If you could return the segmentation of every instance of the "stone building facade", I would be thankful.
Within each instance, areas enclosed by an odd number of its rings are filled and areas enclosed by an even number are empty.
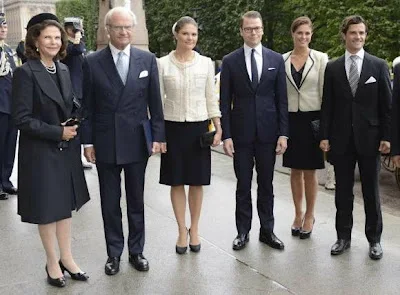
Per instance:
[[[39,13],[46,12],[55,13],[55,3],[59,0],[2,0],[4,5],[4,11],[6,15],[8,26],[8,36],[6,41],[14,50],[18,43],[21,39],[25,38],[26,32],[25,28],[30,18],[35,15]]]

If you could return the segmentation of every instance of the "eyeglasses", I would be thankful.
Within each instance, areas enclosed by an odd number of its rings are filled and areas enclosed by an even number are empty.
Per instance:
[[[243,31],[246,33],[252,33],[253,31],[257,33],[260,33],[263,29],[263,27],[247,27],[243,28]]]
[[[133,30],[133,25],[127,26],[117,26],[109,25],[110,24],[106,25],[109,27],[111,31],[116,32],[123,32],[124,30],[130,32]]]

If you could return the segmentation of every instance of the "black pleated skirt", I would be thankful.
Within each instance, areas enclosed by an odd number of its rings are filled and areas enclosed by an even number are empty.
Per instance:
[[[211,152],[209,147],[205,148],[200,148],[200,135],[208,131],[208,121],[196,122],[179,122],[165,121],[167,148],[167,153],[161,155],[160,182],[162,184],[173,186],[184,185],[192,185],[197,186],[210,184],[211,168]]]
[[[289,112],[289,134],[288,147],[283,157],[283,166],[286,167],[303,170],[307,170],[324,169],[324,159],[322,150],[319,147],[319,141],[314,136],[311,126],[311,121],[316,120],[320,118],[320,111],[300,112]]]

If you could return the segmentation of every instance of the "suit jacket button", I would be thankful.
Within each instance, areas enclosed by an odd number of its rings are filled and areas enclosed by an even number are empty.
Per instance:
[[[58,149],[61,151],[64,149],[60,148]]]

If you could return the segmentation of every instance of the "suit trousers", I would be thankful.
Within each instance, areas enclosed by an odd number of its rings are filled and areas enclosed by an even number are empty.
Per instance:
[[[355,147],[353,138],[352,138],[346,153],[339,155],[332,153],[332,159],[334,167],[336,180],[335,203],[337,211],[336,214],[336,229],[338,239],[351,239],[351,234],[353,223],[353,215],[352,215],[354,199],[353,189],[354,185],[354,173],[356,162],[358,163],[361,181],[362,191],[364,202],[364,210],[366,215],[365,232],[367,238],[369,242],[380,242],[382,230],[382,219],[379,190],[380,153],[370,156],[359,155]]]
[[[6,188],[10,188],[13,186],[10,180],[13,168],[15,156],[16,148],[17,133],[17,129],[12,122],[11,116],[8,114],[0,112],[0,179],[0,189]]]
[[[107,250],[108,257],[120,257],[123,251],[124,245],[124,238],[122,222],[122,216],[120,204],[121,194],[121,172],[124,171],[127,213],[129,233],[128,240],[128,248],[130,254],[138,254],[143,252],[145,237],[144,208],[144,202],[143,198],[144,192],[144,182],[145,172],[147,164],[147,160],[145,161],[119,165],[102,163],[97,161],[96,164],[99,178],[101,203],[102,213]]]
[[[235,214],[237,230],[239,234],[245,234],[249,232],[251,228],[252,216],[252,203],[251,190],[254,164],[255,164],[257,175],[257,207],[261,228],[264,232],[269,233],[273,232],[274,224],[273,208],[274,204],[273,185],[273,177],[276,154],[275,152],[276,144],[268,144],[257,142],[246,144],[235,144],[234,165],[234,169],[237,180],[236,197],[236,210]]]

